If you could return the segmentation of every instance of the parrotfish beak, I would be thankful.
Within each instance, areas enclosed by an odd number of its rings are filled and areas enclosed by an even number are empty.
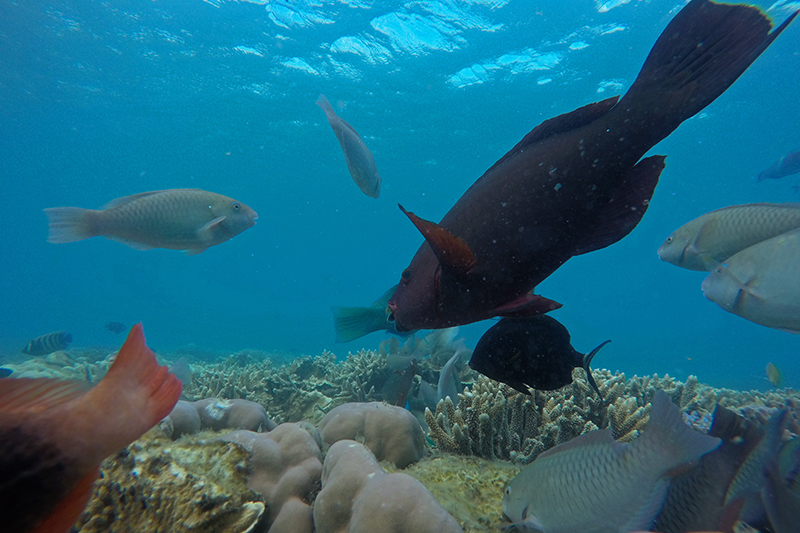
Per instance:
[[[398,308],[396,303],[392,301],[387,303],[387,307],[385,311],[386,315],[386,320],[391,323],[395,323],[396,318],[395,317],[395,313]]]

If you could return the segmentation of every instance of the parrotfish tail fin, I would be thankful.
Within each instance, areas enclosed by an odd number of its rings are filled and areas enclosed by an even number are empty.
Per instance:
[[[581,242],[575,254],[578,255],[601,249],[617,242],[629,234],[638,224],[642,219],[648,207],[661,173],[665,166],[665,156],[655,155],[641,160],[627,173],[625,179],[616,190],[598,218],[600,222]]]
[[[706,435],[694,430],[684,422],[681,411],[670,400],[665,391],[659,390],[653,400],[650,418],[642,436],[633,442],[632,446],[639,446],[653,454],[653,459],[660,461],[666,471],[672,470],[684,464],[694,460],[711,451],[719,445],[720,439]]]
[[[596,392],[598,396],[601,400],[604,400],[603,396],[598,387],[592,375],[590,367],[591,362],[600,349],[607,344],[611,342],[611,340],[607,340],[588,353],[583,357],[583,368],[585,369],[587,376],[587,380],[590,385]]]
[[[376,331],[384,330],[389,328],[390,324],[386,319],[385,309],[379,309],[360,307],[332,307],[333,317],[337,343],[349,342]]]
[[[66,243],[79,241],[98,235],[92,230],[91,217],[92,210],[74,207],[45,208],[44,213],[48,216],[49,224],[48,242],[53,243]]]
[[[133,326],[126,341],[120,349],[114,362],[105,376],[85,397],[89,405],[94,406],[96,419],[101,420],[103,424],[96,424],[95,440],[103,443],[103,447],[112,453],[126,446],[138,438],[170,413],[177,402],[182,391],[182,384],[176,376],[168,372],[168,368],[158,364],[154,353],[146,346],[141,323]]]
[[[93,484],[99,475],[99,466],[83,477],[59,503],[46,518],[33,529],[31,533],[57,533],[69,531],[72,526],[77,522],[86,506],[92,493]]]
[[[759,494],[760,489],[764,482],[766,469],[777,460],[785,421],[788,413],[788,409],[783,409],[770,417],[766,429],[766,433],[740,466],[725,495],[724,504],[727,505],[740,498],[751,498]]]
[[[751,6],[718,4],[705,0],[693,0],[672,19],[653,47],[636,80],[618,105],[649,125],[656,138],[648,140],[648,147],[667,136],[683,121],[693,116],[712,102],[730,86],[790,23],[797,13],[792,14],[778,29],[771,33],[772,25],[767,17],[760,9]]]

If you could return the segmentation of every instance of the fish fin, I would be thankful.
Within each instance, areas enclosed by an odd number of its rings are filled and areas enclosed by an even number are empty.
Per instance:
[[[59,533],[69,531],[72,526],[78,521],[88,502],[92,493],[93,486],[99,475],[99,465],[79,480],[77,484],[73,487],[64,499],[60,501],[49,515],[30,532],[33,533]]]
[[[87,421],[95,426],[93,432],[106,450],[116,451],[128,445],[155,425],[170,412],[179,399],[182,389],[182,384],[176,376],[168,372],[167,367],[159,365],[153,352],[146,346],[141,323],[132,327],[127,339],[119,351],[114,362],[102,380],[84,396],[84,401],[93,408],[93,415],[103,419],[103,424]]]
[[[6,378],[0,380],[0,412],[6,414],[23,412],[28,413],[41,412],[69,401],[86,394],[91,387],[88,383],[81,381],[72,381],[47,378]]]
[[[48,218],[49,225],[48,242],[53,243],[65,243],[74,242],[90,238],[99,235],[92,230],[91,217],[92,210],[75,207],[59,207],[43,209]]]
[[[320,94],[318,98],[315,103],[326,113],[326,117],[330,114],[336,116],[331,104],[327,98],[324,94]]]
[[[213,233],[217,227],[228,217],[225,216],[219,216],[206,223],[202,227],[197,230],[197,237],[203,241],[208,242],[213,241]]]
[[[777,464],[774,462],[766,468],[765,475],[766,480],[760,491],[762,501],[771,525],[776,533],[786,533],[800,531],[800,494],[790,489],[786,484],[778,471]]]
[[[718,530],[722,533],[735,533],[735,527],[739,519],[746,502],[744,499],[740,499],[724,507],[719,516],[716,528]]]
[[[622,109],[627,109],[630,117],[639,117],[655,127],[653,133],[661,139],[683,121],[693,116],[717,98],[729,87],[790,23],[797,13],[792,14],[781,26],[771,33],[772,25],[760,9],[751,6],[719,4],[706,0],[692,0],[673,18],[654,45],[635,81],[618,105]]]
[[[624,180],[608,203],[599,213],[597,219],[599,223],[594,227],[594,231],[582,241],[576,253],[578,255],[601,249],[617,242],[629,234],[640,222],[646,211],[661,173],[665,166],[665,156],[649,156],[638,162],[626,175]]]
[[[496,308],[491,311],[492,316],[499,316],[511,318],[533,316],[543,314],[561,308],[562,304],[541,296],[530,293],[526,294],[518,298]]]
[[[362,307],[332,307],[336,338],[335,342],[340,343],[349,342],[373,332],[383,330],[388,328],[389,324],[386,320],[386,315],[383,309],[368,308]]]
[[[662,478],[655,483],[643,504],[640,508],[636,509],[634,514],[620,531],[629,532],[639,530],[649,530],[653,522],[660,511],[666,498],[670,480],[667,478]]]
[[[583,356],[583,367],[586,372],[587,376],[587,380],[592,388],[595,390],[599,398],[602,400],[603,396],[598,387],[591,373],[590,364],[594,357],[600,349],[607,344],[611,342],[611,340],[607,340],[602,343],[590,352]]]
[[[516,156],[533,145],[549,137],[585,126],[606,114],[619,101],[619,95],[604,100],[586,105],[567,113],[546,120],[532,130],[506,154],[494,164],[492,168],[502,165],[507,160]],[[484,175],[490,174],[488,170]]]
[[[115,208],[132,202],[148,196],[170,192],[177,189],[168,189],[164,190],[148,191],[123,197],[112,200],[101,207],[103,210]],[[187,191],[203,191],[200,189],[193,188],[195,189],[184,189]]]
[[[664,471],[668,471],[683,464],[694,460],[716,448],[720,444],[720,439],[703,434],[693,429],[683,421],[682,414],[679,408],[672,403],[664,391],[659,390],[654,397],[649,421],[642,435],[630,445],[633,446],[652,447],[654,456],[660,458]]]
[[[612,429],[609,427],[601,430],[590,431],[557,446],[549,449],[538,455],[536,459],[540,459],[575,448],[580,448],[591,445],[595,445],[610,446],[613,453],[622,453],[630,445],[621,443],[615,440],[613,436]]]
[[[405,210],[402,205],[398,204],[400,209],[412,222],[423,235],[442,267],[457,274],[464,275],[474,266],[476,261],[472,251],[464,240],[437,224],[420,218],[413,213]]]
[[[197,248],[192,248],[184,250],[183,250],[186,255],[196,255],[201,253],[207,250],[209,248],[207,247],[195,247]]]

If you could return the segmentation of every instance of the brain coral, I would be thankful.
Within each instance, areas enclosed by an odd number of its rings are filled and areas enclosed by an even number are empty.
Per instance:
[[[220,437],[220,440],[237,443],[244,447],[250,454],[248,487],[263,497],[268,509],[264,522],[271,533],[282,531],[297,533],[313,533],[310,504],[318,488],[322,469],[321,452],[317,441],[303,425],[295,423],[285,423],[279,425],[269,433],[256,433],[245,430],[237,430]]]
[[[422,429],[416,418],[406,409],[378,402],[368,403],[348,403],[335,408],[325,415],[318,426],[324,442],[330,445],[338,441],[348,439],[361,441],[368,447],[379,461],[387,460],[393,463],[399,468],[403,468],[425,456],[427,450]]]
[[[268,418],[265,409],[258,403],[241,399],[228,400],[213,398],[209,398],[193,402],[179,401],[168,416],[160,422],[159,426],[164,433],[175,440],[182,435],[196,433],[202,429],[210,429],[216,431],[224,429],[245,429],[253,431],[269,431],[275,428],[277,424]]]
[[[462,533],[462,529],[433,496],[419,481],[402,473],[387,474],[378,464],[374,456],[362,445],[354,441],[342,440],[332,445],[327,454],[322,474],[322,488],[315,501],[313,513],[317,533],[373,533],[377,531],[384,533]]]

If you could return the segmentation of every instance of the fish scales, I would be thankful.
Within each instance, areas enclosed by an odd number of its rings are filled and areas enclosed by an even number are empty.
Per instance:
[[[627,235],[643,217],[664,165],[664,156],[641,157],[663,138],[722,94],[790,22],[794,15],[771,34],[771,22],[757,8],[716,4],[705,0],[693,0],[678,13],[656,42],[634,84],[622,99],[610,98],[546,121],[537,127],[484,174],[464,194],[437,225],[405,211],[426,239],[413,257],[388,305],[398,330],[451,327],[510,313],[536,314],[551,310],[558,305],[528,293],[571,257],[606,247]]]
[[[685,224],[673,232],[664,242],[658,250],[659,257],[663,260],[684,268],[700,271],[709,271],[738,252],[748,247],[786,232],[800,227],[800,203],[756,203],[730,206],[709,212]]]
[[[648,529],[663,502],[668,484],[666,476],[673,469],[697,458],[716,447],[720,440],[694,431],[683,422],[679,409],[671,403],[664,391],[659,391],[654,399],[650,420],[642,435],[630,444],[615,442],[609,429],[590,432],[541,454],[510,483],[503,498],[503,513],[519,528],[546,533],[626,533],[635,529]]]

